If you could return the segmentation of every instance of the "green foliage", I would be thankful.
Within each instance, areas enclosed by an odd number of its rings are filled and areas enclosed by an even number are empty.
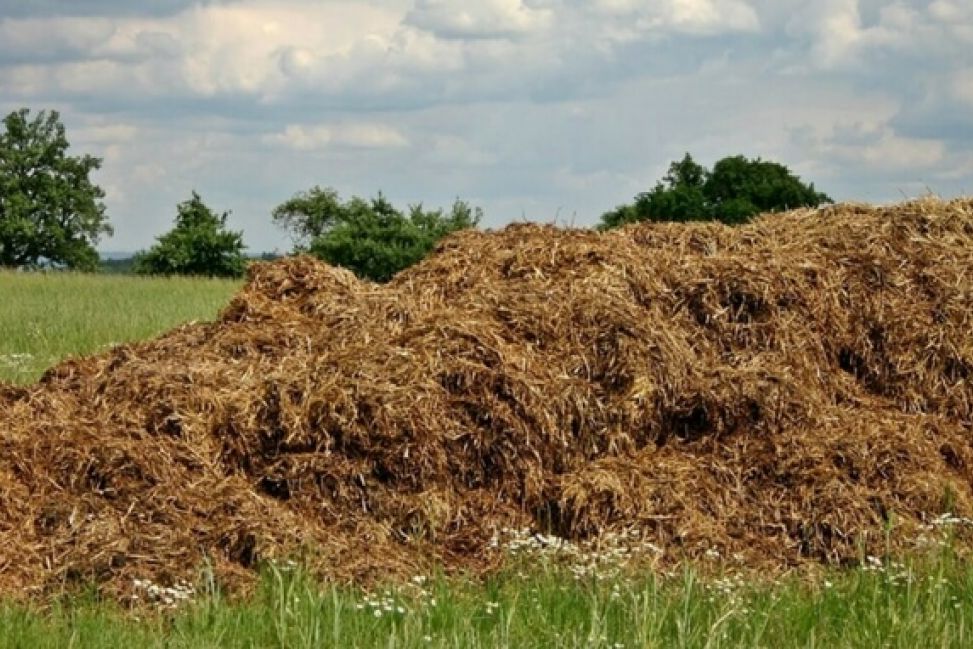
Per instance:
[[[300,192],[274,209],[272,217],[277,225],[289,231],[297,242],[299,248],[303,250],[303,245],[322,236],[337,223],[343,220],[350,205],[361,199],[352,199],[347,206],[341,203],[337,190],[330,188],[322,188],[316,186],[306,192]]]
[[[238,277],[243,275],[247,264],[241,232],[226,230],[226,222],[229,212],[218,214],[205,205],[198,194],[194,190],[190,199],[178,205],[174,228],[156,239],[158,243],[148,251],[136,255],[134,269],[136,273],[158,275],[186,275],[216,277]]]
[[[833,201],[827,195],[816,191],[813,183],[804,184],[783,165],[758,159],[749,160],[743,156],[726,157],[716,163],[706,179],[704,193],[707,201],[714,211],[724,222],[733,223],[743,222],[760,213],[808,206],[813,207]]]
[[[32,120],[28,119],[29,110],[25,108],[8,114],[3,121],[6,130],[0,135],[0,267],[26,267],[50,264],[85,270],[97,269],[99,259],[95,247],[102,235],[112,235],[105,213],[102,189],[90,181],[89,174],[100,167],[101,160],[87,155],[76,157],[65,155],[69,145],[57,111],[42,111]]]
[[[692,221],[715,220],[733,225],[744,223],[760,213],[779,211],[801,207],[816,207],[823,203],[833,202],[828,196],[815,190],[814,184],[805,184],[782,164],[758,159],[750,160],[743,156],[727,157],[717,162],[711,171],[701,166],[687,153],[682,160],[673,162],[664,178],[651,190],[637,195],[633,204],[620,206],[602,215],[600,228],[605,229],[636,221]]]
[[[274,210],[273,219],[280,226],[290,231],[295,239],[298,251],[308,252],[332,264],[348,268],[361,277],[377,281],[387,281],[399,271],[421,260],[443,236],[451,232],[476,226],[482,216],[482,211],[460,200],[455,201],[448,214],[441,210],[424,210],[421,204],[410,206],[407,214],[395,208],[381,193],[369,200],[355,197],[343,202],[336,191],[330,188],[316,187],[298,194]]]

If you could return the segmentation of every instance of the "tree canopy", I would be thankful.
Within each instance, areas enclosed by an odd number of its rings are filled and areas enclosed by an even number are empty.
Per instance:
[[[699,165],[688,152],[682,160],[672,162],[666,175],[650,191],[638,194],[632,204],[620,206],[602,215],[600,228],[605,229],[635,221],[677,221],[716,220],[732,225],[746,222],[758,214],[802,207],[815,207],[832,201],[827,195],[816,190],[813,183],[805,184],[784,165],[758,158],[751,160],[742,155],[723,158],[710,171]]]
[[[46,263],[84,270],[96,269],[99,259],[95,247],[102,236],[113,234],[102,203],[104,191],[90,180],[90,173],[100,168],[101,160],[88,155],[70,156],[66,154],[69,144],[58,111],[40,111],[33,119],[29,119],[29,109],[23,108],[7,115],[3,121],[4,132],[0,134],[0,266],[9,267],[37,266]]]
[[[343,202],[335,189],[317,187],[299,193],[273,210],[273,220],[281,227],[291,232],[298,252],[308,252],[332,264],[350,269],[360,277],[385,282],[401,270],[421,260],[443,236],[451,232],[477,226],[483,211],[457,199],[447,213],[442,210],[425,210],[421,204],[409,206],[407,213],[397,209],[380,193],[370,200],[355,197]]]
[[[135,258],[134,271],[140,274],[209,276],[214,277],[239,277],[245,272],[247,262],[244,253],[242,232],[229,231],[225,225],[230,212],[218,214],[205,205],[198,193],[193,191],[190,199],[178,205],[174,228],[157,239],[157,243],[149,251],[138,253]]]

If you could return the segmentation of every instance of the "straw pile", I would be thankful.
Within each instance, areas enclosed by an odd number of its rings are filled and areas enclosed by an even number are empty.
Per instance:
[[[641,225],[606,233],[521,224],[496,232],[462,232],[445,240],[433,256],[381,286],[305,257],[252,266],[249,281],[215,323],[187,325],[157,339],[57,365],[34,387],[0,386],[0,593],[45,593],[67,584],[96,582],[107,593],[123,596],[135,577],[165,583],[192,576],[205,559],[230,586],[244,584],[261,560],[300,555],[320,576],[348,581],[415,572],[432,562],[477,571],[498,563],[489,542],[499,529],[528,526],[576,540],[634,528],[663,550],[662,561],[692,560],[714,550],[753,566],[784,567],[804,562],[847,563],[867,553],[906,552],[924,524],[943,512],[973,517],[973,200],[927,200],[883,208],[849,205],[769,216],[736,230],[713,224]]]

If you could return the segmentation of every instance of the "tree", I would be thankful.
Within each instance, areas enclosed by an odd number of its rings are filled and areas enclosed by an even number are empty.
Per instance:
[[[241,232],[228,231],[225,225],[230,212],[218,214],[205,205],[197,192],[193,191],[190,199],[178,205],[174,228],[167,233],[157,238],[157,243],[147,252],[139,252],[135,258],[134,269],[138,274],[185,275],[220,277],[237,277],[242,276],[247,266]]]
[[[295,194],[292,198],[273,209],[272,218],[278,226],[290,231],[298,248],[303,250],[305,245],[323,235],[346,216],[349,207],[341,203],[338,192],[331,188],[322,188],[316,186],[308,191]],[[351,203],[360,200],[356,198]]]
[[[716,163],[707,178],[704,189],[706,200],[715,214],[727,223],[742,223],[758,214],[802,207],[813,207],[833,201],[827,195],[816,191],[813,183],[805,185],[782,164],[759,159],[749,160],[743,156],[725,157]]]
[[[666,176],[650,191],[637,195],[633,204],[620,206],[602,215],[599,229],[606,229],[635,221],[683,221],[716,220],[729,224],[745,223],[758,214],[809,206],[814,207],[832,201],[827,195],[816,191],[813,183],[807,185],[781,164],[758,159],[750,160],[743,156],[728,157],[718,161],[710,171],[697,164],[687,152],[683,159],[672,163]]]
[[[81,270],[94,270],[100,261],[95,246],[103,235],[112,235],[112,229],[105,214],[104,191],[90,181],[89,174],[100,168],[101,159],[86,155],[74,157],[66,155],[69,144],[58,111],[40,111],[34,119],[29,119],[29,109],[24,108],[7,115],[3,122],[5,128],[0,137],[0,267],[20,267],[53,264]]]
[[[291,231],[298,252],[308,252],[332,264],[348,268],[361,277],[377,281],[386,281],[401,270],[421,260],[443,236],[451,232],[477,226],[483,211],[457,199],[448,213],[438,210],[425,211],[421,204],[410,206],[407,214],[396,209],[380,192],[377,197],[367,200],[358,197],[342,202],[337,192],[330,188],[315,187],[306,192],[299,193],[273,210],[273,219],[279,226]]]

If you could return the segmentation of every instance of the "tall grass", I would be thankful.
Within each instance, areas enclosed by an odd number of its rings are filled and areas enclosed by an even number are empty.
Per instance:
[[[534,567],[525,574],[511,571],[482,584],[456,578],[401,586],[370,594],[339,587],[320,587],[299,572],[268,568],[256,596],[243,603],[228,603],[212,592],[177,613],[125,612],[100,602],[81,601],[46,612],[9,605],[0,607],[0,649],[19,647],[451,647],[591,647],[595,648],[692,647],[886,647],[906,649],[973,646],[973,568],[950,558],[911,566],[835,571],[813,585],[794,577],[781,583],[749,583],[732,579],[703,579],[691,570],[667,581],[654,577],[577,580],[564,570]]]
[[[62,273],[24,273],[0,272],[0,380],[26,384],[37,379],[46,368],[70,355],[95,353],[113,344],[149,338],[186,321],[212,319],[241,285],[239,281],[187,278],[146,278],[127,276]]]

